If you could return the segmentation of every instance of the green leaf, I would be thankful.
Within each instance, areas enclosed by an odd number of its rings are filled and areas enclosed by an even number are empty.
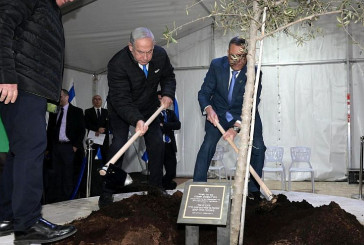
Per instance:
[[[177,40],[172,37],[170,37],[171,42],[174,43],[178,43]]]

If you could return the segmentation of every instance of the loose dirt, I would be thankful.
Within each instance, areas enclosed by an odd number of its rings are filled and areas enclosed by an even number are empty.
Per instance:
[[[251,245],[267,244],[276,245],[290,244],[298,245],[323,245],[364,244],[364,226],[360,224],[354,215],[348,213],[334,202],[320,207],[314,207],[304,200],[300,202],[290,202],[285,195],[279,195],[277,203],[272,207],[269,201],[263,201],[258,204],[248,200],[246,208],[244,239],[244,245]],[[100,210],[92,212],[88,217],[71,222],[79,231],[71,237],[56,244],[79,245],[93,244],[106,245],[131,245],[135,244],[142,245],[185,245],[185,225],[177,223],[178,214],[183,193],[177,190],[173,195],[164,196],[155,193],[151,195],[135,195],[117,202]],[[200,244],[212,245],[216,243],[216,226],[206,225],[200,227]],[[131,186],[127,188],[134,191],[139,188]]]

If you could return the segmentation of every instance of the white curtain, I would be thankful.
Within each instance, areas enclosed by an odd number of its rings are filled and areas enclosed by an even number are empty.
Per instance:
[[[350,84],[348,78],[352,77],[352,109],[355,108],[352,114],[351,136],[356,143],[359,137],[363,135],[363,98],[363,76],[364,66],[362,62],[363,54],[356,46],[349,43],[345,33],[336,27],[335,17],[325,17],[320,20],[320,24],[324,25],[325,35],[306,43],[301,47],[296,45],[295,41],[283,35],[279,35],[265,40],[262,60],[263,82],[263,87],[259,109],[263,123],[264,139],[267,146],[283,146],[285,151],[284,156],[284,163],[287,169],[290,163],[290,146],[307,146],[312,148],[311,162],[315,171],[315,180],[326,180],[331,181],[344,179],[348,168],[347,158],[349,153],[348,146],[347,103],[346,98]],[[226,55],[229,40],[237,34],[230,33],[224,36],[220,31],[214,30],[210,27],[206,27],[178,40],[178,44],[172,44],[168,47],[165,47],[174,66],[177,80],[177,95],[182,128],[176,132],[178,136],[178,157],[177,176],[192,176],[197,153],[204,137],[204,127],[205,119],[201,114],[197,99],[197,94],[200,88],[212,58]],[[92,83],[91,74],[83,80],[74,78],[78,105],[84,109],[90,106],[92,94],[98,92],[105,100],[107,92],[107,80],[106,75],[99,75],[98,82],[93,85],[93,89],[89,89]],[[136,149],[129,148],[124,166],[129,172],[138,171],[142,168],[136,155],[143,152],[143,142],[139,140],[136,144]],[[234,166],[236,161],[236,154],[227,143],[222,140],[218,143],[224,145],[229,151],[225,154],[224,163],[229,168]],[[353,146],[353,164],[358,163],[358,142]],[[292,179],[297,180],[309,179],[309,175],[298,174]],[[78,77],[73,71],[65,70],[66,77]],[[83,98],[78,97],[78,87],[84,90]],[[363,34],[355,33],[357,38],[364,41]],[[346,62],[353,58],[358,62],[350,62]],[[269,177],[277,180],[278,175]]]

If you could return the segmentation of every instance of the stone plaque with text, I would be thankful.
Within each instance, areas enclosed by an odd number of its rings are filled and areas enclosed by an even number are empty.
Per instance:
[[[185,184],[184,192],[181,204],[177,223],[198,224],[205,224],[226,225],[227,217],[229,208],[230,192],[230,184],[223,182],[214,183],[198,182],[192,182],[190,181]]]

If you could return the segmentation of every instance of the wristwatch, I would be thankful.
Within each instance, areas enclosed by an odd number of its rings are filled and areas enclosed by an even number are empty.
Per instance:
[[[240,127],[236,126],[233,126],[233,130],[238,133],[240,132]]]

